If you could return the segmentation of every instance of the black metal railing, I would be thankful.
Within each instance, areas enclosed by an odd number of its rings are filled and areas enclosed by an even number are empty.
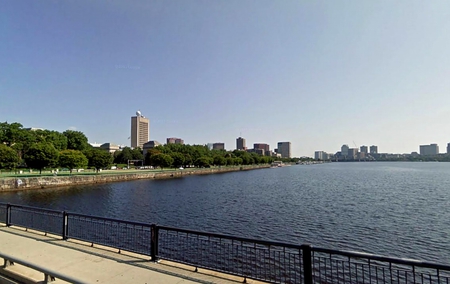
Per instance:
[[[147,224],[100,217],[90,216],[72,213],[66,213],[67,215],[66,238],[78,239],[79,240],[107,246],[118,249],[142,254],[146,255],[150,255],[151,251],[151,225]]]
[[[230,236],[158,226],[158,258],[170,260],[239,276],[242,276],[254,279],[278,283],[303,283],[302,278],[302,251],[301,246],[256,240]]]
[[[247,278],[275,283],[427,283],[450,283],[450,266],[414,260],[387,257],[363,253],[333,250],[318,248],[308,245],[297,245],[244,238],[182,229],[80,214],[25,206],[0,203],[0,222],[10,226],[18,226],[59,235],[64,239],[74,239],[150,256],[153,261],[161,259],[187,264],[199,268],[203,268]]]
[[[27,206],[13,205],[7,206],[8,216],[8,225],[14,225],[31,229],[42,231],[46,233],[50,233],[60,235],[62,231],[61,221],[63,216],[62,212],[53,210],[31,207]]]

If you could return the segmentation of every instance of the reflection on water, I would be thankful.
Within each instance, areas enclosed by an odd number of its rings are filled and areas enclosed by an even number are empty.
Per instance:
[[[450,163],[406,163],[338,163],[304,166],[298,165],[289,167],[211,175],[197,176],[166,180],[142,180],[87,186],[68,187],[59,189],[36,190],[1,194],[0,201],[123,219],[247,237],[296,243],[307,243],[328,248],[364,251],[379,254],[415,258],[448,263],[450,255],[450,218],[449,207]]]

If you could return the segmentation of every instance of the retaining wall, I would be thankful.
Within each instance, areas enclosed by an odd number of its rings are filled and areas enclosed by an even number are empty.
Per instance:
[[[158,172],[154,171],[148,171],[128,173],[102,173],[90,175],[55,176],[18,177],[10,178],[4,178],[0,179],[0,192],[13,191],[17,191],[29,189],[37,189],[77,185],[104,183],[125,181],[129,180],[148,179],[179,178],[188,175],[212,174],[219,173],[266,168],[271,167],[267,165],[261,166],[231,167],[198,169],[188,169],[173,171]]]

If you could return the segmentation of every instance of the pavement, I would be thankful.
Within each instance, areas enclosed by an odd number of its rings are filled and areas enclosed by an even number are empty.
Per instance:
[[[96,245],[92,247],[90,243],[86,243],[70,240],[66,241],[56,236],[45,235],[39,232],[25,230],[21,228],[8,227],[2,226],[0,230],[0,254],[6,254],[62,274],[77,280],[77,283],[106,283],[110,284],[121,283],[131,283],[136,284],[143,283],[180,283],[184,284],[195,283],[213,283],[234,284],[243,282],[244,278],[202,269],[195,271],[195,267],[164,261],[156,263],[151,261],[148,256],[131,253]],[[43,283],[44,277],[43,273],[15,263],[14,265],[0,268],[0,275],[5,275],[16,278],[18,283]],[[258,281],[247,279],[247,283],[263,283]],[[53,283],[68,283],[57,278]],[[0,283],[13,283],[11,282],[3,282],[0,276]]]

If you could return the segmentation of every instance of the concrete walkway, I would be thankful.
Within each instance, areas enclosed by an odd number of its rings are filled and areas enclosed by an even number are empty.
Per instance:
[[[16,228],[0,227],[0,252],[64,274],[72,278],[79,279],[81,283],[131,283],[135,284],[142,283],[215,283],[234,284],[243,282],[243,278],[213,272],[201,269],[196,273],[193,267],[185,266],[169,262],[154,263],[149,261],[149,257],[125,252],[119,254],[117,250],[99,246],[90,247],[90,244],[72,241],[64,241],[59,238],[44,235],[37,232],[29,232]],[[38,283],[44,279],[43,274],[20,265],[16,264],[0,271],[0,274],[7,272],[14,272],[32,280],[28,283]],[[247,283],[261,283],[256,281],[248,280]],[[57,279],[54,283],[66,283]]]

